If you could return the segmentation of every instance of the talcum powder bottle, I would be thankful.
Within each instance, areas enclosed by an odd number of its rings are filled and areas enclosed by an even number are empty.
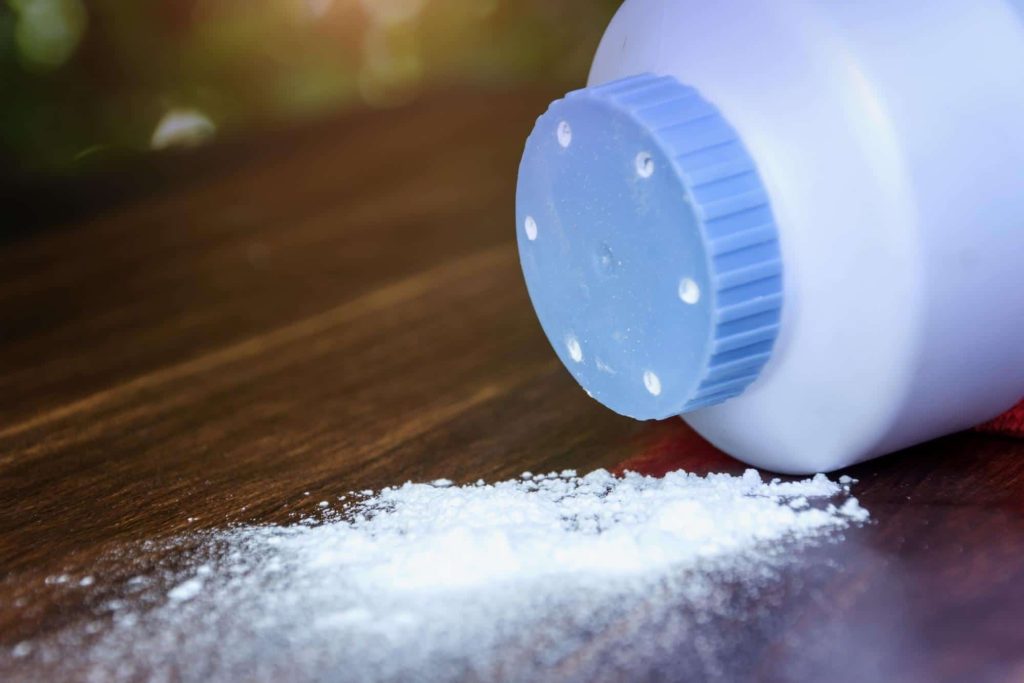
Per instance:
[[[717,447],[751,464],[790,474],[832,470],[980,423],[1006,410],[1024,395],[1024,3],[1019,0],[715,0],[626,0],[601,41],[587,87],[551,104],[527,140],[518,180],[517,227],[522,267],[539,320],[560,360],[588,393],[613,410],[641,420],[680,416]]]

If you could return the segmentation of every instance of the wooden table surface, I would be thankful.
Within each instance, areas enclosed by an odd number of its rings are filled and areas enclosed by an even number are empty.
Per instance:
[[[242,522],[286,522],[305,491],[323,495],[438,477],[497,480],[528,470],[611,467],[628,458],[668,449],[687,470],[740,472],[744,467],[707,447],[679,422],[641,423],[618,417],[588,399],[557,362],[535,320],[518,271],[513,222],[515,172],[522,141],[550,93],[457,91],[428,96],[397,110],[358,113],[277,142],[223,147],[215,167],[200,162],[149,191],[0,246],[0,649],[40,638],[89,613],[88,592],[60,591],[46,577],[82,573],[126,544]],[[872,523],[849,532],[845,541],[809,550],[772,592],[770,618],[754,608],[727,626],[734,645],[731,670],[746,679],[885,681],[1024,681],[1024,442],[965,433],[857,467],[855,493],[874,516]],[[0,680],[37,680],[45,675],[32,658],[0,655]],[[670,678],[701,680],[708,672],[680,660]],[[637,660],[630,679],[653,678],[654,663]],[[599,658],[609,639],[596,637],[589,646]]]

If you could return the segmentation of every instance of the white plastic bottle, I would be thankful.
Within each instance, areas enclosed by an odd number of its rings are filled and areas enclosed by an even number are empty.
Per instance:
[[[747,462],[784,473],[828,471],[978,424],[1011,407],[1024,393],[1024,3],[1019,0],[626,0],[609,27],[594,60],[589,87],[552,104],[527,141],[519,176],[517,219],[522,266],[538,316],[557,354],[588,393],[620,413],[646,420],[679,415],[719,448]]]

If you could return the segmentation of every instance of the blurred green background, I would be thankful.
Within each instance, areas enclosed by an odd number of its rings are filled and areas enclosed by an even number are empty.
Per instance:
[[[67,173],[99,157],[192,145],[323,118],[355,106],[387,107],[402,103],[425,88],[461,84],[501,87],[539,81],[581,85],[600,35],[620,1],[616,0],[0,0],[0,93],[3,99],[0,134],[8,174]]]

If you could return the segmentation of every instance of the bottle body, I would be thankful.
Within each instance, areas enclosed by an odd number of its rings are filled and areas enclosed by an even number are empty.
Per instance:
[[[775,471],[799,473],[831,470],[978,424],[1011,407],[1024,392],[1024,20],[1008,0],[921,0],[842,3],[808,0],[727,0],[713,4],[691,0],[626,0],[603,39],[589,77],[592,86],[643,72],[672,76],[702,92],[730,120],[755,162],[774,211],[784,269],[782,318],[774,350],[757,379],[739,397],[683,415],[689,424],[718,447],[743,460]]]

